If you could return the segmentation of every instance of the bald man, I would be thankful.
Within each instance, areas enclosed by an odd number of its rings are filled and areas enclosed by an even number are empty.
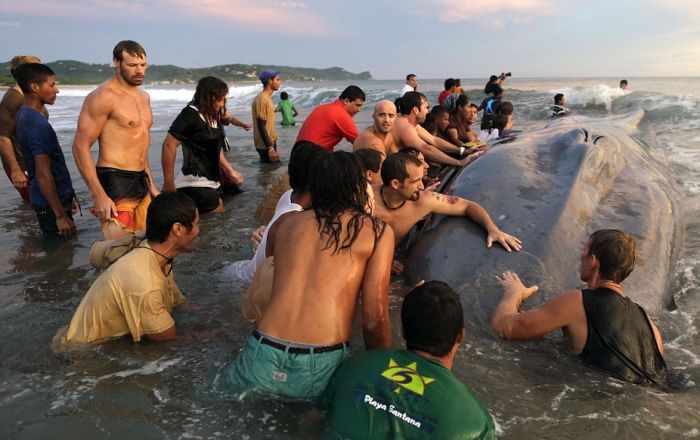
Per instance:
[[[399,151],[395,143],[391,132],[397,113],[396,107],[392,101],[386,100],[381,100],[375,106],[372,117],[374,121],[372,125],[366,128],[356,139],[353,144],[353,152],[365,148],[369,148],[374,149],[382,153],[386,156]]]

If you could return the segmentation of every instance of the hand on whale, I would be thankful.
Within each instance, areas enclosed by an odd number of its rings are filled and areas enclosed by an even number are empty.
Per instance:
[[[497,228],[496,230],[488,232],[487,241],[487,247],[491,248],[493,243],[497,242],[501,244],[507,252],[511,252],[511,247],[513,250],[520,251],[522,248],[522,243],[520,239],[504,232]]]

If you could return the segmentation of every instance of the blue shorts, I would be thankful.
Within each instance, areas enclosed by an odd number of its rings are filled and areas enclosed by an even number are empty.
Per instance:
[[[337,348],[297,346],[292,344],[286,347],[277,340],[270,341],[263,335],[256,332],[248,337],[244,348],[237,358],[224,369],[224,383],[236,391],[257,390],[292,398],[315,399],[324,391],[332,375],[342,362],[350,356],[351,349],[349,343],[338,344]],[[324,350],[319,353],[314,350]]]

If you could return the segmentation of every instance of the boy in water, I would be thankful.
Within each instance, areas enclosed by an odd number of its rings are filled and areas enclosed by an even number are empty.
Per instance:
[[[292,126],[296,125],[294,118],[299,114],[294,105],[290,100],[289,102],[289,96],[287,92],[281,92],[281,99],[276,110],[282,114],[282,126]]]
[[[24,163],[29,177],[29,202],[36,212],[40,227],[45,235],[50,236],[58,235],[66,238],[74,235],[76,230],[72,215],[78,208],[69,172],[66,166],[64,156],[55,132],[45,116],[44,105],[51,105],[55,102],[58,91],[54,72],[46,65],[31,62],[20,67],[17,72],[17,82],[24,95],[24,105],[16,114],[16,137],[23,150]]]

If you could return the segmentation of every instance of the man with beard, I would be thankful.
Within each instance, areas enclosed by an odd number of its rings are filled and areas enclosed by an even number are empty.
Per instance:
[[[446,195],[430,191],[424,191],[424,186],[422,182],[424,168],[419,159],[406,153],[400,152],[387,157],[382,166],[381,173],[383,184],[373,186],[375,198],[375,206],[374,215],[392,226],[397,243],[401,242],[417,222],[429,214],[438,214],[467,217],[484,228],[487,232],[487,247],[491,247],[494,242],[498,242],[509,252],[513,249],[517,251],[521,250],[521,242],[518,238],[501,231],[492,220],[486,210],[475,202],[450,195]]]
[[[86,97],[78,119],[78,126],[73,145],[73,151],[77,166],[87,185],[94,202],[91,212],[99,218],[105,239],[114,238],[145,229],[147,209],[151,198],[159,193],[152,179],[147,153],[150,141],[150,128],[152,124],[152,115],[149,95],[138,87],[143,83],[147,67],[147,58],[144,48],[135,41],[126,40],[118,43],[113,50],[113,59],[116,71],[114,77],[102,84]],[[99,144],[99,154],[96,168],[90,150],[96,140]]]
[[[391,134],[391,130],[397,115],[396,108],[393,102],[386,100],[381,100],[375,105],[374,112],[372,116],[374,123],[363,131],[355,140],[353,144],[353,153],[360,149],[367,148],[377,150],[385,156],[397,152],[398,150]]]
[[[463,156],[467,148],[454,146],[449,142],[432,135],[419,124],[424,122],[428,113],[429,106],[427,98],[423,94],[416,92],[408,92],[402,97],[401,106],[401,114],[396,120],[392,128],[391,133],[398,148],[400,149],[411,147],[421,152],[429,162],[451,166],[465,166],[477,157],[477,153],[462,159],[455,159],[447,154]]]

